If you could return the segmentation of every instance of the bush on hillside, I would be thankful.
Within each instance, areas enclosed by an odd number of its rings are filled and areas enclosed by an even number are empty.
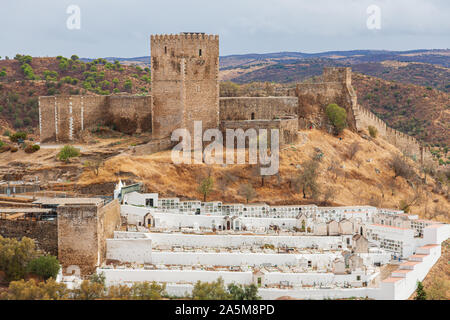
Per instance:
[[[26,146],[24,150],[27,153],[33,153],[39,150],[40,150],[40,146],[35,144],[33,145],[30,144]]]
[[[368,130],[370,135],[372,138],[376,138],[378,134],[378,130],[373,126],[368,126]]]
[[[18,142],[20,140],[25,140],[27,136],[27,133],[25,132],[21,132],[19,131],[11,135],[10,133],[9,137],[11,142]]]
[[[80,152],[79,149],[69,145],[65,145],[60,151],[57,156],[59,160],[63,161],[67,161],[70,158],[76,157],[80,156]]]
[[[340,107],[336,104],[329,104],[326,108],[326,114],[333,126],[334,126],[335,132],[337,134],[341,133],[347,126],[347,114],[345,109],[341,107]]]

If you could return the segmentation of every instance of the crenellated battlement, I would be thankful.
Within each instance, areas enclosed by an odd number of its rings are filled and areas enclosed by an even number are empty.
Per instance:
[[[176,34],[159,34],[151,35],[151,41],[155,42],[162,41],[166,42],[167,41],[191,40],[196,41],[219,41],[219,35],[208,34],[202,33],[196,33],[182,32],[184,33]]]

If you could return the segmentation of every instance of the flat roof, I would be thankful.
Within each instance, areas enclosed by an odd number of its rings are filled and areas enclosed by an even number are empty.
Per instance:
[[[17,213],[47,213],[51,212],[51,209],[36,208],[32,208],[28,207],[26,208],[0,208],[0,213],[6,213],[10,214]]]
[[[102,204],[104,200],[101,198],[39,198],[39,199],[33,202],[33,204],[50,205],[97,205]]]

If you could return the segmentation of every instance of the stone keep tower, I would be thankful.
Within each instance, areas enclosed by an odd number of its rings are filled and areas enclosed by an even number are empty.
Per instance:
[[[174,130],[180,128],[187,128],[193,136],[193,122],[199,120],[203,121],[203,130],[219,127],[219,87],[218,83],[219,61],[219,35],[209,35],[202,33],[181,33],[177,35],[151,35],[151,58],[152,94],[153,101],[152,106],[152,126],[153,136],[159,139],[169,137]]]

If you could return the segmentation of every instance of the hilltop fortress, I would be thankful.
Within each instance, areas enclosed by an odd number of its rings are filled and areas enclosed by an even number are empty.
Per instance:
[[[297,85],[295,96],[277,97],[241,97],[219,98],[219,36],[201,33],[181,33],[177,35],[151,35],[151,95],[143,96],[130,95],[90,96],[51,96],[39,97],[39,126],[41,143],[61,143],[81,141],[83,130],[88,130],[99,125],[113,125],[116,130],[129,134],[151,131],[153,139],[147,146],[146,152],[155,152],[169,148],[172,144],[170,138],[172,131],[178,128],[185,128],[192,132],[194,121],[202,121],[204,130],[211,128],[230,129],[280,129],[280,145],[295,142],[298,130],[314,127],[327,130],[329,126],[324,110],[329,103],[336,103],[347,110],[349,129],[356,131],[366,131],[369,126],[374,126],[382,137],[405,153],[421,161],[432,155],[415,139],[389,127],[372,113],[358,104],[356,94],[351,84],[351,68],[325,68],[320,82],[312,83],[301,83]]]

